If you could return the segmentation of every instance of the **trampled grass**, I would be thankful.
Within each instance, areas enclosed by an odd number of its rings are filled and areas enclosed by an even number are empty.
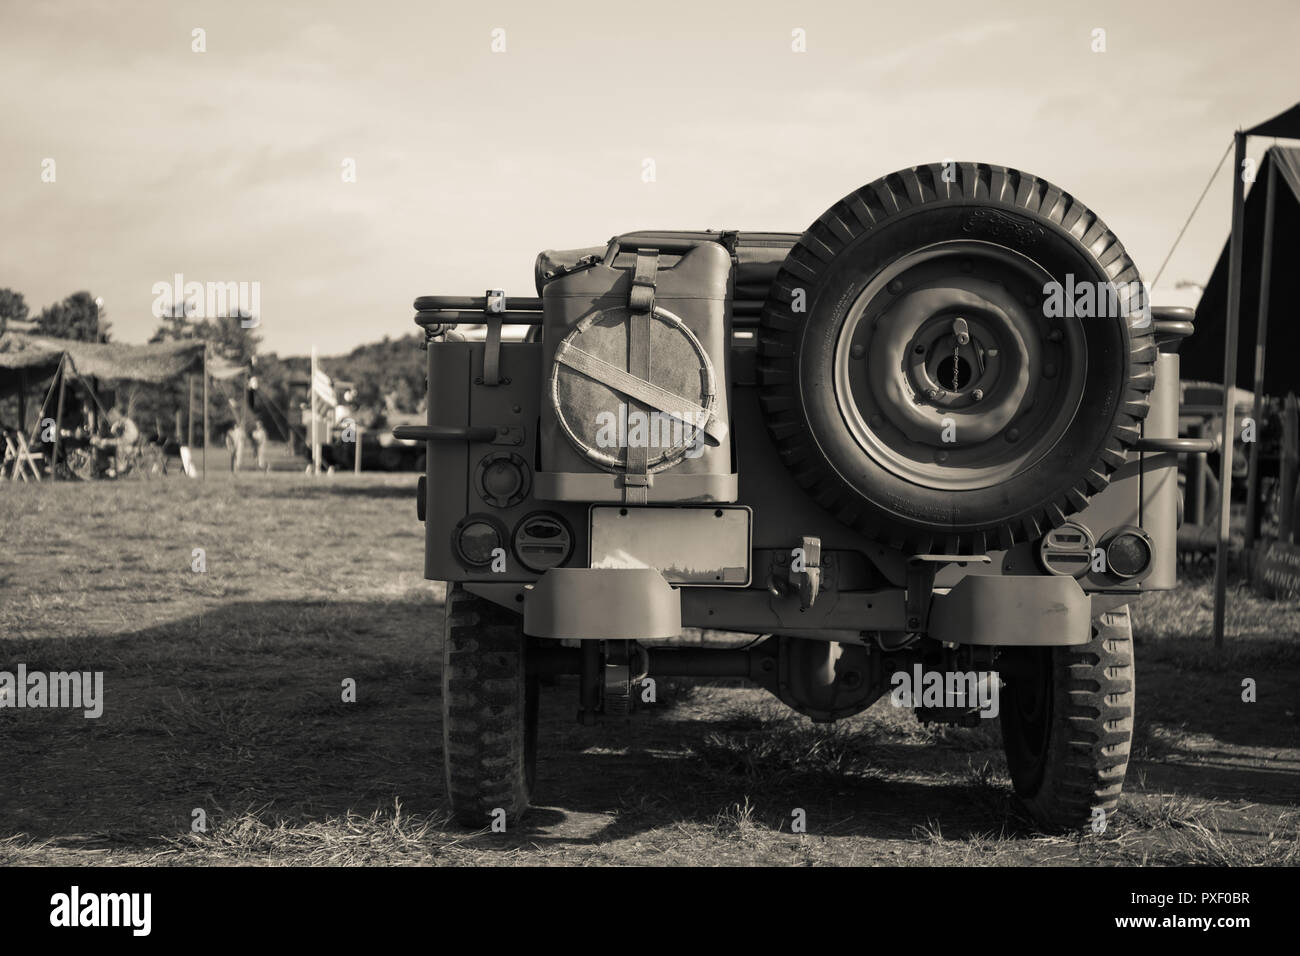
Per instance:
[[[414,476],[215,475],[206,483],[183,479],[4,486],[0,493],[0,668],[104,671],[105,711],[97,721],[61,710],[0,710],[0,864],[98,862],[131,865],[259,864],[524,865],[573,864],[1268,864],[1295,865],[1300,797],[1300,609],[1234,590],[1228,653],[1216,656],[1209,642],[1208,582],[1202,577],[1136,606],[1138,725],[1126,794],[1111,827],[1102,835],[1062,836],[1037,833],[1012,797],[995,727],[927,727],[884,703],[835,726],[813,725],[759,690],[725,682],[665,681],[658,704],[623,724],[586,728],[573,723],[577,689],[569,678],[545,689],[537,806],[518,829],[502,834],[450,826],[441,774],[439,695],[442,586],[422,580],[422,527],[415,518]],[[1256,702],[1242,701],[1244,680],[1255,682]],[[355,704],[341,698],[347,680],[356,682]]]

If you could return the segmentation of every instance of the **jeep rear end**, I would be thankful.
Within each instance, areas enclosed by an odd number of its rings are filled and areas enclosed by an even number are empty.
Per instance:
[[[946,188],[936,166],[904,170],[853,193],[802,234],[630,233],[599,249],[542,254],[538,298],[422,297],[415,305],[428,342],[428,425],[397,430],[428,447],[417,507],[426,527],[425,577],[448,582],[443,685],[445,763],[453,809],[469,825],[526,811],[534,778],[538,689],[546,675],[577,674],[580,721],[622,717],[654,697],[655,679],[745,677],[816,722],[852,716],[884,697],[927,721],[963,724],[998,718],[1016,793],[1046,827],[1097,826],[1116,806],[1132,735],[1132,638],[1127,605],[1145,591],[1174,587],[1178,454],[1208,450],[1177,436],[1178,344],[1191,330],[1190,313],[1123,298],[1089,316],[1057,293],[1090,280],[1107,292],[1136,283],[1136,271],[1097,217],[1044,181],[1004,168],[962,163],[957,188]],[[685,646],[683,627],[761,636],[744,649]],[[457,325],[484,325],[483,340],[467,340]]]

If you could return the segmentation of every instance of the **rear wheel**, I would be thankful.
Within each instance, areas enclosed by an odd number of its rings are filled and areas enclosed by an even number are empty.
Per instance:
[[[518,616],[455,585],[449,586],[446,602],[442,688],[443,743],[447,790],[454,817],[465,826],[488,827],[502,812],[513,823],[527,810],[535,775],[538,715],[537,679],[526,676],[527,641]]]
[[[1092,623],[1092,641],[1083,645],[1023,649],[1001,698],[1000,717],[1004,749],[1016,793],[1038,823],[1050,829],[1091,829],[1096,833],[1115,810],[1126,773],[1133,730],[1135,695],[1131,621],[1128,606],[1099,615]]]

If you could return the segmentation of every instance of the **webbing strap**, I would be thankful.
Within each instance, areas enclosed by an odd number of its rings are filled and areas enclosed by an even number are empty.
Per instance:
[[[659,254],[657,249],[648,248],[637,251],[629,303],[630,310],[627,373],[622,373],[648,383],[652,371],[651,328]],[[649,448],[644,445],[635,448],[629,443],[626,456],[626,477],[631,480],[624,483],[625,501],[630,504],[645,504],[648,500],[648,488],[643,480],[648,471]]]
[[[486,318],[486,332],[483,363],[483,385],[496,387],[500,384],[500,351],[502,332],[502,314],[489,314]]]
[[[702,427],[706,435],[720,443],[725,440],[728,432],[727,426],[714,412],[690,399],[685,398],[649,381],[637,377],[611,363],[567,342],[562,342],[555,352],[555,360],[641,403],[695,427]]]
[[[486,315],[486,334],[484,352],[482,384],[495,387],[501,383],[500,368],[500,350],[503,318],[507,308],[507,302],[504,290],[491,289],[486,291],[484,301],[484,311]]]

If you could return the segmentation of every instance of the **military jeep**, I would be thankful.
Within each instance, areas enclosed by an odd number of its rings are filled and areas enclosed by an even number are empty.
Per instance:
[[[419,480],[418,512],[426,527],[425,577],[448,582],[442,696],[446,781],[455,816],[470,826],[527,810],[535,776],[539,687],[554,675],[577,675],[578,719],[587,724],[627,716],[661,677],[745,677],[816,722],[851,717],[883,697],[928,721],[962,724],[998,719],[1015,793],[1045,828],[1096,827],[1116,806],[1126,771],[1134,717],[1134,662],[1128,605],[1144,591],[1174,587],[1178,455],[1206,449],[1177,435],[1178,344],[1192,329],[1190,310],[1150,309],[1135,265],[1097,215],[1059,187],[1020,171],[981,163],[915,166],[871,182],[834,205],[803,233],[629,232],[593,248],[543,252],[536,261],[537,298],[421,296],[415,304],[428,349],[428,425],[397,428],[397,436],[427,442],[427,475]],[[754,635],[749,646],[718,649],[680,639],[685,627]]]

